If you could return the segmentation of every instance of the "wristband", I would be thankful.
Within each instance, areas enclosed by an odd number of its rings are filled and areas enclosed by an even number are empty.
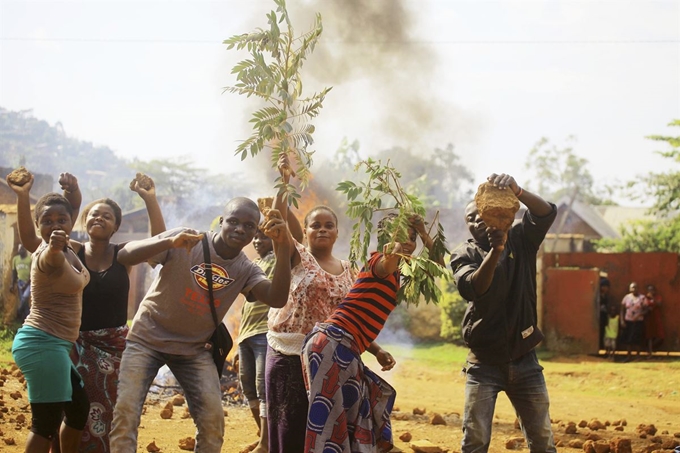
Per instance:
[[[523,194],[523,190],[520,186],[519,189],[520,189],[518,193],[517,193],[514,195],[518,198]]]

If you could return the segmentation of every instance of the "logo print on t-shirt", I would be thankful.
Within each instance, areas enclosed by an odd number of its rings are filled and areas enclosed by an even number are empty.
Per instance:
[[[217,291],[224,288],[233,282],[235,280],[229,277],[227,271],[222,267],[216,264],[212,264],[212,273],[213,291]],[[208,289],[206,277],[205,264],[201,262],[201,264],[192,266],[191,271],[197,284],[202,288],[207,291]]]

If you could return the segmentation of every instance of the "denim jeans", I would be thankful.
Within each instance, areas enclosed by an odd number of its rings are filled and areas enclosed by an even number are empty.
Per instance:
[[[28,315],[30,311],[30,282],[27,281],[17,280],[17,284],[19,300],[19,304],[17,308],[17,320],[22,323]]]
[[[495,365],[468,363],[466,369],[465,403],[463,425],[462,453],[487,452],[490,444],[493,416],[498,393],[504,390],[515,410],[530,451],[538,453],[556,452],[551,428],[549,412],[549,398],[541,366],[538,361],[534,350],[509,363]]]
[[[136,342],[128,341],[122,356],[117,401],[114,410],[110,440],[111,453],[135,453],[137,449],[137,434],[144,402],[151,384],[161,366],[166,363],[184,391],[189,410],[197,428],[195,453],[219,453],[223,444],[224,426],[224,414],[221,400],[222,394],[216,368],[209,351],[187,356],[164,354],[148,348]]]
[[[267,348],[267,342],[266,333],[262,333],[247,338],[241,341],[238,348],[240,365],[239,366],[239,377],[245,397],[251,405],[259,401],[260,417],[266,417],[265,376],[265,371]]]

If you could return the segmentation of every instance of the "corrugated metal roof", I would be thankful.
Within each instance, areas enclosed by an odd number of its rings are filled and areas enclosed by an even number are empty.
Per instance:
[[[619,230],[620,226],[634,220],[654,220],[659,217],[648,213],[649,208],[641,207],[632,207],[610,206],[606,205],[598,206],[591,205],[575,200],[572,206],[572,211],[577,215],[592,228],[603,238],[620,238]],[[563,197],[557,204],[559,209],[566,209],[569,203],[569,197]]]
[[[577,215],[592,228],[603,238],[620,238],[620,235],[616,229],[608,223],[602,215],[594,207],[582,202],[575,200],[572,205],[572,212]],[[558,209],[565,209],[569,204],[569,197],[564,197],[557,203]]]
[[[621,225],[636,220],[656,220],[657,216],[648,213],[649,208],[639,207],[635,208],[631,207],[609,206],[598,206],[597,209],[605,220],[614,228],[618,231]]]

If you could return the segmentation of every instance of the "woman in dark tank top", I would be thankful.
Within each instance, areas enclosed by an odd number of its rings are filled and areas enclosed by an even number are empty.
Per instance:
[[[80,452],[109,453],[109,435],[117,393],[117,386],[120,363],[128,331],[127,318],[128,297],[130,284],[129,275],[130,269],[117,261],[118,251],[123,244],[114,244],[109,241],[121,225],[122,213],[117,203],[110,199],[104,198],[92,202],[84,208],[80,219],[90,239],[77,250],[78,256],[91,274],[91,278],[83,293],[83,305],[79,337],[71,354],[71,359],[83,377],[91,405],[88,423],[81,442]],[[142,189],[135,178],[129,187],[145,201],[150,220],[152,236],[166,230],[153,185],[149,190]]]

